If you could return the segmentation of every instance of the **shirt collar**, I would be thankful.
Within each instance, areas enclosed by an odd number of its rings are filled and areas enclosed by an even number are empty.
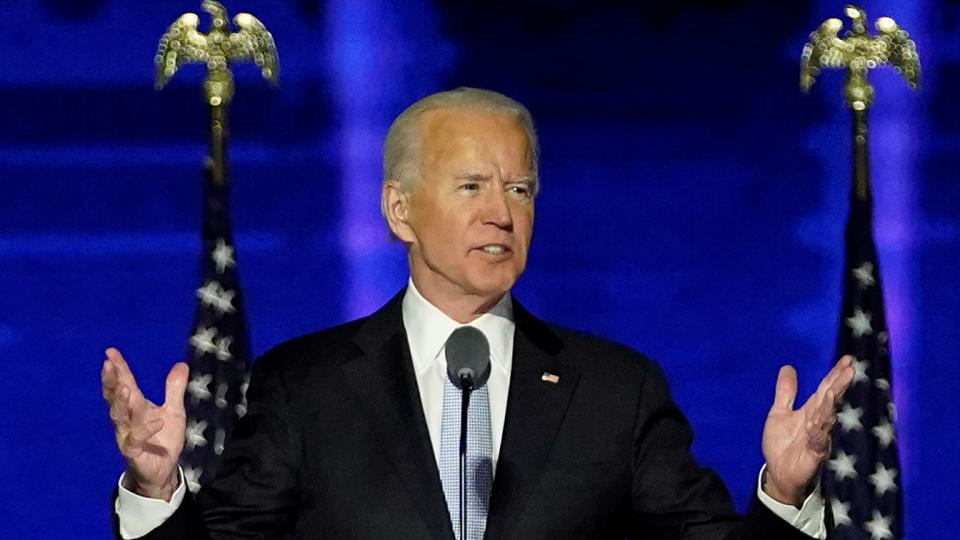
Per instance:
[[[446,360],[440,354],[453,330],[464,325],[452,319],[423,297],[410,278],[402,303],[403,322],[407,335],[415,371],[419,376],[439,360],[445,368]],[[511,361],[512,344],[515,327],[511,294],[507,292],[493,308],[467,324],[481,330],[489,342],[492,360],[495,366],[509,373]]]

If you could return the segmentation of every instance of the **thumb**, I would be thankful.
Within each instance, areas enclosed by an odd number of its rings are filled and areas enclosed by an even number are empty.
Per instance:
[[[770,411],[781,410],[792,411],[797,391],[797,375],[795,370],[792,366],[787,365],[780,367],[777,380],[774,401]]]
[[[189,367],[184,362],[179,362],[173,366],[168,375],[166,380],[165,401],[164,406],[168,406],[173,408],[178,411],[184,411],[184,395],[189,374]]]

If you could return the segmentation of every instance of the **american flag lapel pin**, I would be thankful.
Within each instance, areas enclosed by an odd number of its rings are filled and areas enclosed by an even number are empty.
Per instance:
[[[542,381],[551,383],[556,384],[559,382],[560,378],[558,375],[547,372],[544,372],[541,377]]]

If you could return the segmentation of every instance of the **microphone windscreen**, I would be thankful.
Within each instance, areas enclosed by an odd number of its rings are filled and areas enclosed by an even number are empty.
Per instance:
[[[465,377],[470,384],[471,389],[477,389],[486,383],[490,373],[489,344],[482,331],[470,326],[462,326],[452,332],[445,345],[445,353],[448,377],[456,387],[461,388]]]

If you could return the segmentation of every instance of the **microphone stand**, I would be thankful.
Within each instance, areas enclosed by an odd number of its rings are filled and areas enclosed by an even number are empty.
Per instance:
[[[460,384],[462,392],[462,401],[460,431],[459,456],[459,497],[460,519],[460,540],[466,540],[467,522],[467,506],[466,502],[467,492],[466,468],[468,411],[470,397],[473,387],[473,377],[469,374],[465,373],[460,376]]]
[[[467,445],[468,413],[471,391],[485,383],[490,371],[489,343],[481,331],[469,326],[462,326],[453,331],[447,341],[445,348],[445,355],[447,359],[447,375],[450,382],[461,390],[462,397],[460,423],[459,460],[459,520],[460,540],[467,540],[467,490]]]

